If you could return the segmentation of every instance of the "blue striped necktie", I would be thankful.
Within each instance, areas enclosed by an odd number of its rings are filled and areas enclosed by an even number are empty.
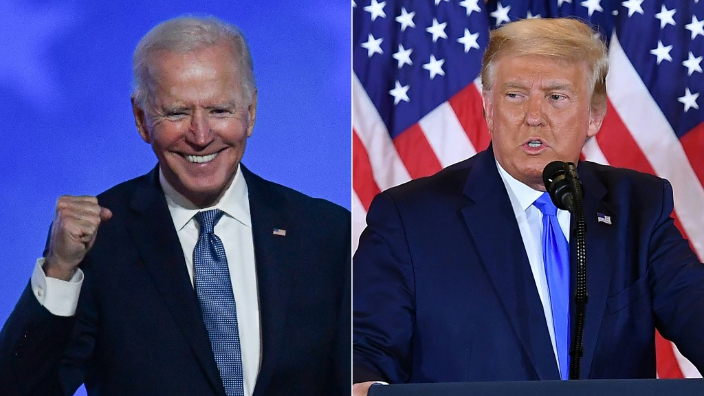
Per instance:
[[[556,215],[558,210],[549,197],[548,193],[544,193],[533,204],[543,213],[542,224],[542,244],[543,258],[550,298],[556,347],[561,377],[564,381],[569,378],[569,357],[570,323],[569,310],[570,268],[569,245],[561,229]]]
[[[204,322],[206,326],[216,362],[227,396],[243,396],[243,372],[236,309],[226,255],[223,244],[219,237],[214,234],[214,227],[222,216],[223,212],[217,209],[196,213],[195,218],[200,225],[200,234],[193,253],[194,271],[194,282]]]

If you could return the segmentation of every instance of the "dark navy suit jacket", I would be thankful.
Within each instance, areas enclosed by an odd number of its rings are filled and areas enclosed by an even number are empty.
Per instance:
[[[0,339],[0,395],[71,395],[84,380],[90,395],[225,395],[195,294],[188,276],[182,249],[155,171],[117,186],[99,196],[99,203],[113,211],[113,218],[101,226],[96,243],[82,264],[85,276],[76,316],[69,318],[56,317],[40,306],[28,286],[4,327]],[[349,211],[323,200],[314,199],[256,176],[242,167],[249,194],[260,307],[262,359],[254,395],[349,395],[350,295]],[[273,235],[274,228],[286,229],[286,236]]]
[[[375,198],[368,212],[367,224],[354,259],[354,381],[381,380],[397,383],[560,379],[542,307],[516,220],[491,148],[432,176],[385,191]],[[585,191],[588,296],[581,378],[655,378],[655,328],[671,341],[704,372],[704,268],[676,228],[670,215],[673,209],[672,190],[667,180],[635,172],[584,162],[577,166]],[[576,274],[574,255],[576,237],[572,237],[572,275]],[[597,213],[610,216],[611,224],[598,221]]]

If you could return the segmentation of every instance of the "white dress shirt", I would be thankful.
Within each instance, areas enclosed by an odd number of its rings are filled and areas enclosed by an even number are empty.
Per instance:
[[[160,170],[159,178],[176,231],[182,247],[189,276],[193,285],[193,253],[199,234],[199,226],[193,216],[200,211],[219,209],[225,213],[215,227],[215,234],[222,240],[226,253],[237,311],[238,326],[242,356],[244,389],[245,396],[252,395],[261,364],[261,340],[258,292],[250,210],[249,211],[248,189],[239,166],[231,185],[217,204],[211,207],[200,209],[179,193],[167,182]],[[74,315],[83,280],[83,272],[79,269],[71,280],[67,282],[47,277],[42,268],[45,259],[41,258],[37,261],[31,281],[32,289],[40,304],[47,308],[53,315],[66,316]]]
[[[557,362],[557,356],[550,297],[543,259],[541,238],[542,228],[542,212],[532,204],[544,193],[532,188],[515,179],[496,162],[500,175],[508,193],[528,257],[532,272],[542,304],[555,357]],[[568,211],[558,209],[557,213],[558,221],[564,235],[569,243],[570,214]],[[568,370],[568,368],[560,368],[560,370]]]

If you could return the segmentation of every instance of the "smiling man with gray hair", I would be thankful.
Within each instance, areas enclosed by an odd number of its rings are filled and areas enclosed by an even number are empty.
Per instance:
[[[340,395],[349,393],[350,268],[349,264],[350,212],[327,201],[312,198],[256,176],[240,163],[256,120],[257,92],[249,48],[239,29],[214,18],[181,17],[161,23],[142,38],[134,54],[133,112],[140,137],[151,145],[159,164],[148,174],[119,185],[97,196],[60,196],[45,255],[38,260],[32,279],[0,334],[0,390],[3,395],[71,395],[82,382],[91,395]]]

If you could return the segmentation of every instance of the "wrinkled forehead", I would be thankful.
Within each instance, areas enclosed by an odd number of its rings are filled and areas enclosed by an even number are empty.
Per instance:
[[[180,52],[163,50],[155,52],[148,67],[149,75],[149,89],[152,95],[162,95],[187,88],[191,90],[211,90],[215,88],[228,92],[237,99],[244,100],[243,85],[243,77],[241,76],[239,64],[230,51],[217,46],[210,46],[187,52]]]
[[[198,48],[187,51],[159,50],[153,52],[148,59],[148,67],[151,75],[155,80],[168,73],[179,73],[188,70],[194,72],[198,69],[204,71],[207,69],[217,69],[226,70],[239,75],[239,64],[236,52],[230,46],[216,45],[198,47]]]

